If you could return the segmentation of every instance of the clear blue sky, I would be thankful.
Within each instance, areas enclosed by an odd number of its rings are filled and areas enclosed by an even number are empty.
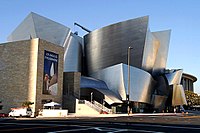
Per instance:
[[[0,0],[0,43],[6,42],[6,39],[11,32],[17,27],[30,12],[34,12],[58,22],[72,29],[72,31],[77,30],[82,33],[81,29],[73,26],[73,22],[77,22],[91,30],[97,29],[110,24],[125,20],[139,17],[149,15],[150,19],[149,26],[151,31],[158,31],[162,30],[171,29],[172,30],[170,42],[170,46],[168,55],[168,59],[167,68],[179,68],[183,69],[185,73],[191,74],[197,77],[199,81],[195,82],[195,92],[200,93],[200,33],[200,0]]]

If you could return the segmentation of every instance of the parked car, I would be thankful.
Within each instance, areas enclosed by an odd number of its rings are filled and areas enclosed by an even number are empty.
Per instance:
[[[9,114],[10,117],[31,117],[32,113],[32,112],[31,108],[12,108],[10,113]]]
[[[8,114],[2,113],[0,113],[0,117],[8,117]]]

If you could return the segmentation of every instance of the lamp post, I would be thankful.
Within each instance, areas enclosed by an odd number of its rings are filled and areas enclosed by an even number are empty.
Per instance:
[[[93,92],[91,92],[91,102],[92,104],[93,96]]]
[[[127,105],[127,112],[129,116],[130,113],[130,62],[131,58],[130,53],[131,53],[131,49],[133,49],[130,45],[128,48],[128,88],[127,99],[127,103],[128,107]]]

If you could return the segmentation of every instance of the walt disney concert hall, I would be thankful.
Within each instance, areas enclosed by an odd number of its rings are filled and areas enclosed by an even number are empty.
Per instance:
[[[32,83],[32,79],[26,79],[31,82],[23,82],[24,86],[21,86],[22,90],[27,90],[27,85],[29,90],[23,97],[15,97],[19,101],[30,100],[34,102],[35,111],[42,107],[43,104],[49,101],[55,101],[61,103],[63,107],[69,109],[69,112],[75,112],[76,105],[76,100],[83,101],[85,100],[91,102],[96,101],[114,112],[126,112],[128,107],[133,112],[147,112],[156,111],[160,112],[173,106],[177,106],[187,104],[185,97],[184,90],[181,84],[181,80],[183,69],[176,69],[172,70],[166,69],[167,59],[168,54],[171,30],[156,31],[152,32],[149,27],[149,16],[141,17],[120,22],[106,26],[102,28],[91,31],[76,23],[74,24],[87,32],[83,37],[79,36],[77,32],[73,32],[67,27],[35,13],[30,13],[20,25],[12,32],[8,38],[8,44],[0,45],[1,50],[5,50],[6,46],[10,47],[12,43],[16,42],[20,45],[12,45],[17,48],[21,47],[21,49],[28,47],[28,42],[37,38],[41,39],[38,44],[36,52],[27,48],[25,51],[30,51],[25,62],[31,67],[27,71],[28,75],[34,71],[37,73],[35,78],[36,82]],[[41,91],[44,86],[43,80],[48,77],[47,73],[51,75],[55,74],[56,80],[56,84],[50,93],[46,90]],[[31,68],[33,61],[28,58],[34,54],[38,61],[36,62],[37,69]],[[6,103],[10,103],[9,107],[18,104],[8,100]],[[13,84],[12,89],[13,91],[20,88]],[[6,65],[0,69],[3,71],[7,70]],[[55,64],[48,67],[48,59],[50,59],[50,64]],[[23,55],[23,51],[19,49],[19,53]],[[31,48],[37,46],[31,44]],[[6,85],[0,87],[4,89]],[[6,97],[1,101],[6,101]],[[49,68],[46,74],[45,70]],[[19,69],[21,68],[19,63]],[[0,76],[2,80],[4,78]],[[30,94],[29,92],[35,92]]]

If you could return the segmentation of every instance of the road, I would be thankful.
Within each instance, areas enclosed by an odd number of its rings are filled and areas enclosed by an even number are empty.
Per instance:
[[[101,118],[103,119],[95,118],[96,119],[90,118],[91,119],[86,118],[54,119],[45,119],[29,118],[7,119],[0,119],[0,132],[14,132],[21,133],[19,132],[36,133],[34,132],[41,133],[61,133],[66,132],[97,133],[122,133],[127,132],[142,133],[140,132],[149,133],[176,133],[180,132],[181,133],[186,132],[195,133],[200,132],[200,125],[196,125],[188,124],[190,125],[178,124],[170,124],[160,123],[155,121],[151,123],[141,122],[135,122],[131,120],[132,119],[143,119],[147,118],[146,116],[144,117],[132,117],[128,120],[130,121],[126,121],[120,122],[122,121],[118,118]],[[121,119],[125,120],[124,116]],[[150,116],[148,119],[152,119]],[[157,119],[161,119],[158,116]]]

